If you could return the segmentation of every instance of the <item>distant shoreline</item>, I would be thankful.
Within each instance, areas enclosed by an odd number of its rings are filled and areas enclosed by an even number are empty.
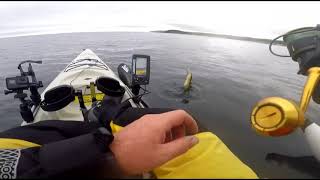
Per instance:
[[[177,30],[159,30],[157,31],[152,31],[150,32],[161,33],[166,33],[179,34],[194,35],[210,37],[222,38],[229,39],[238,40],[255,42],[267,44],[271,44],[269,43],[273,40],[269,39],[257,38],[238,36],[230,35],[219,34],[207,33],[197,32],[193,32]],[[274,45],[280,45],[285,46],[284,42],[278,40],[274,42]]]

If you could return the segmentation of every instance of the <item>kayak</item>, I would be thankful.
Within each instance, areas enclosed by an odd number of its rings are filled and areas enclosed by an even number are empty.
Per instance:
[[[113,72],[111,68],[100,59],[94,52],[89,49],[85,49],[73,60],[68,64],[65,68],[45,89],[41,94],[41,100],[43,100],[45,93],[49,90],[62,85],[70,85],[76,90],[81,90],[84,100],[86,106],[89,110],[92,104],[91,100],[90,87],[90,83],[94,83],[98,77],[108,77],[117,80],[120,84],[125,90],[122,100],[130,99],[129,101],[132,107],[144,108],[148,105],[143,101],[136,103],[131,99],[134,95],[129,87],[121,81],[121,79]],[[76,99],[63,108],[55,111],[50,112],[44,110],[38,106],[34,106],[32,109],[34,116],[34,120],[29,123],[23,121],[21,125],[25,125],[41,121],[48,120],[63,120],[84,121],[83,115],[79,109],[79,101]],[[99,91],[95,85],[95,89],[97,100],[101,100],[104,95],[101,91]]]

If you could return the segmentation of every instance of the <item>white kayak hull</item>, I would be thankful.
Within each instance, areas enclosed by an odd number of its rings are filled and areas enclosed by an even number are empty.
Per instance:
[[[90,95],[90,87],[89,89],[90,82],[95,82],[96,79],[101,76],[105,76],[113,78],[119,81],[120,85],[125,88],[126,91],[123,97],[123,101],[129,98],[134,96],[131,91],[107,65],[93,52],[89,49],[86,49],[71,62],[47,87],[41,94],[41,100],[43,100],[45,92],[57,86],[62,85],[69,85],[73,86],[75,90],[81,90],[84,95]],[[34,115],[34,119],[33,123],[46,120],[63,120],[84,121],[84,119],[78,103],[77,101],[73,101],[68,105],[64,108],[57,111],[51,112],[47,112],[39,107],[34,107],[33,110]],[[131,100],[129,101],[133,107],[144,107],[142,103],[136,104]],[[91,107],[91,103],[85,103],[88,109]],[[101,93],[96,87],[95,88],[96,93]],[[23,125],[29,124],[24,121],[22,124]]]

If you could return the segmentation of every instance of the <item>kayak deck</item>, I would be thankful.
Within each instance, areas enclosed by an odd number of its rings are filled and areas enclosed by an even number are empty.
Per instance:
[[[87,109],[91,108],[91,99],[90,82],[95,82],[96,79],[101,76],[111,77],[119,81],[120,85],[126,89],[125,93],[123,97],[123,101],[134,96],[131,91],[119,78],[97,55],[90,50],[86,49],[79,55],[57,76],[47,87],[41,94],[41,98],[43,101],[45,92],[57,86],[62,85],[69,85],[73,86],[75,90],[80,90],[82,91]],[[66,120],[83,121],[84,119],[82,113],[80,109],[78,100],[77,99],[62,109],[52,112],[47,112],[43,110],[39,107],[34,108],[33,112],[34,114],[34,119],[33,123],[45,120]],[[95,90],[98,100],[102,98],[104,94],[95,87]],[[128,100],[131,102],[132,107],[137,107],[137,106],[132,100]],[[25,125],[29,123],[23,122],[22,125]],[[143,107],[141,103],[138,106]]]

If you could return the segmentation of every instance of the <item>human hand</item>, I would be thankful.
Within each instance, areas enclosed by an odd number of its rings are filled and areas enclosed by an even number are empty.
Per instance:
[[[118,164],[124,173],[131,175],[135,175],[150,171],[155,168],[180,155],[184,153],[196,144],[198,143],[198,139],[194,136],[185,136],[190,134],[192,135],[198,132],[198,127],[196,121],[188,114],[182,110],[177,110],[159,114],[149,114],[144,116],[125,127],[120,131],[114,134],[114,139],[110,146],[110,148],[113,153]]]

